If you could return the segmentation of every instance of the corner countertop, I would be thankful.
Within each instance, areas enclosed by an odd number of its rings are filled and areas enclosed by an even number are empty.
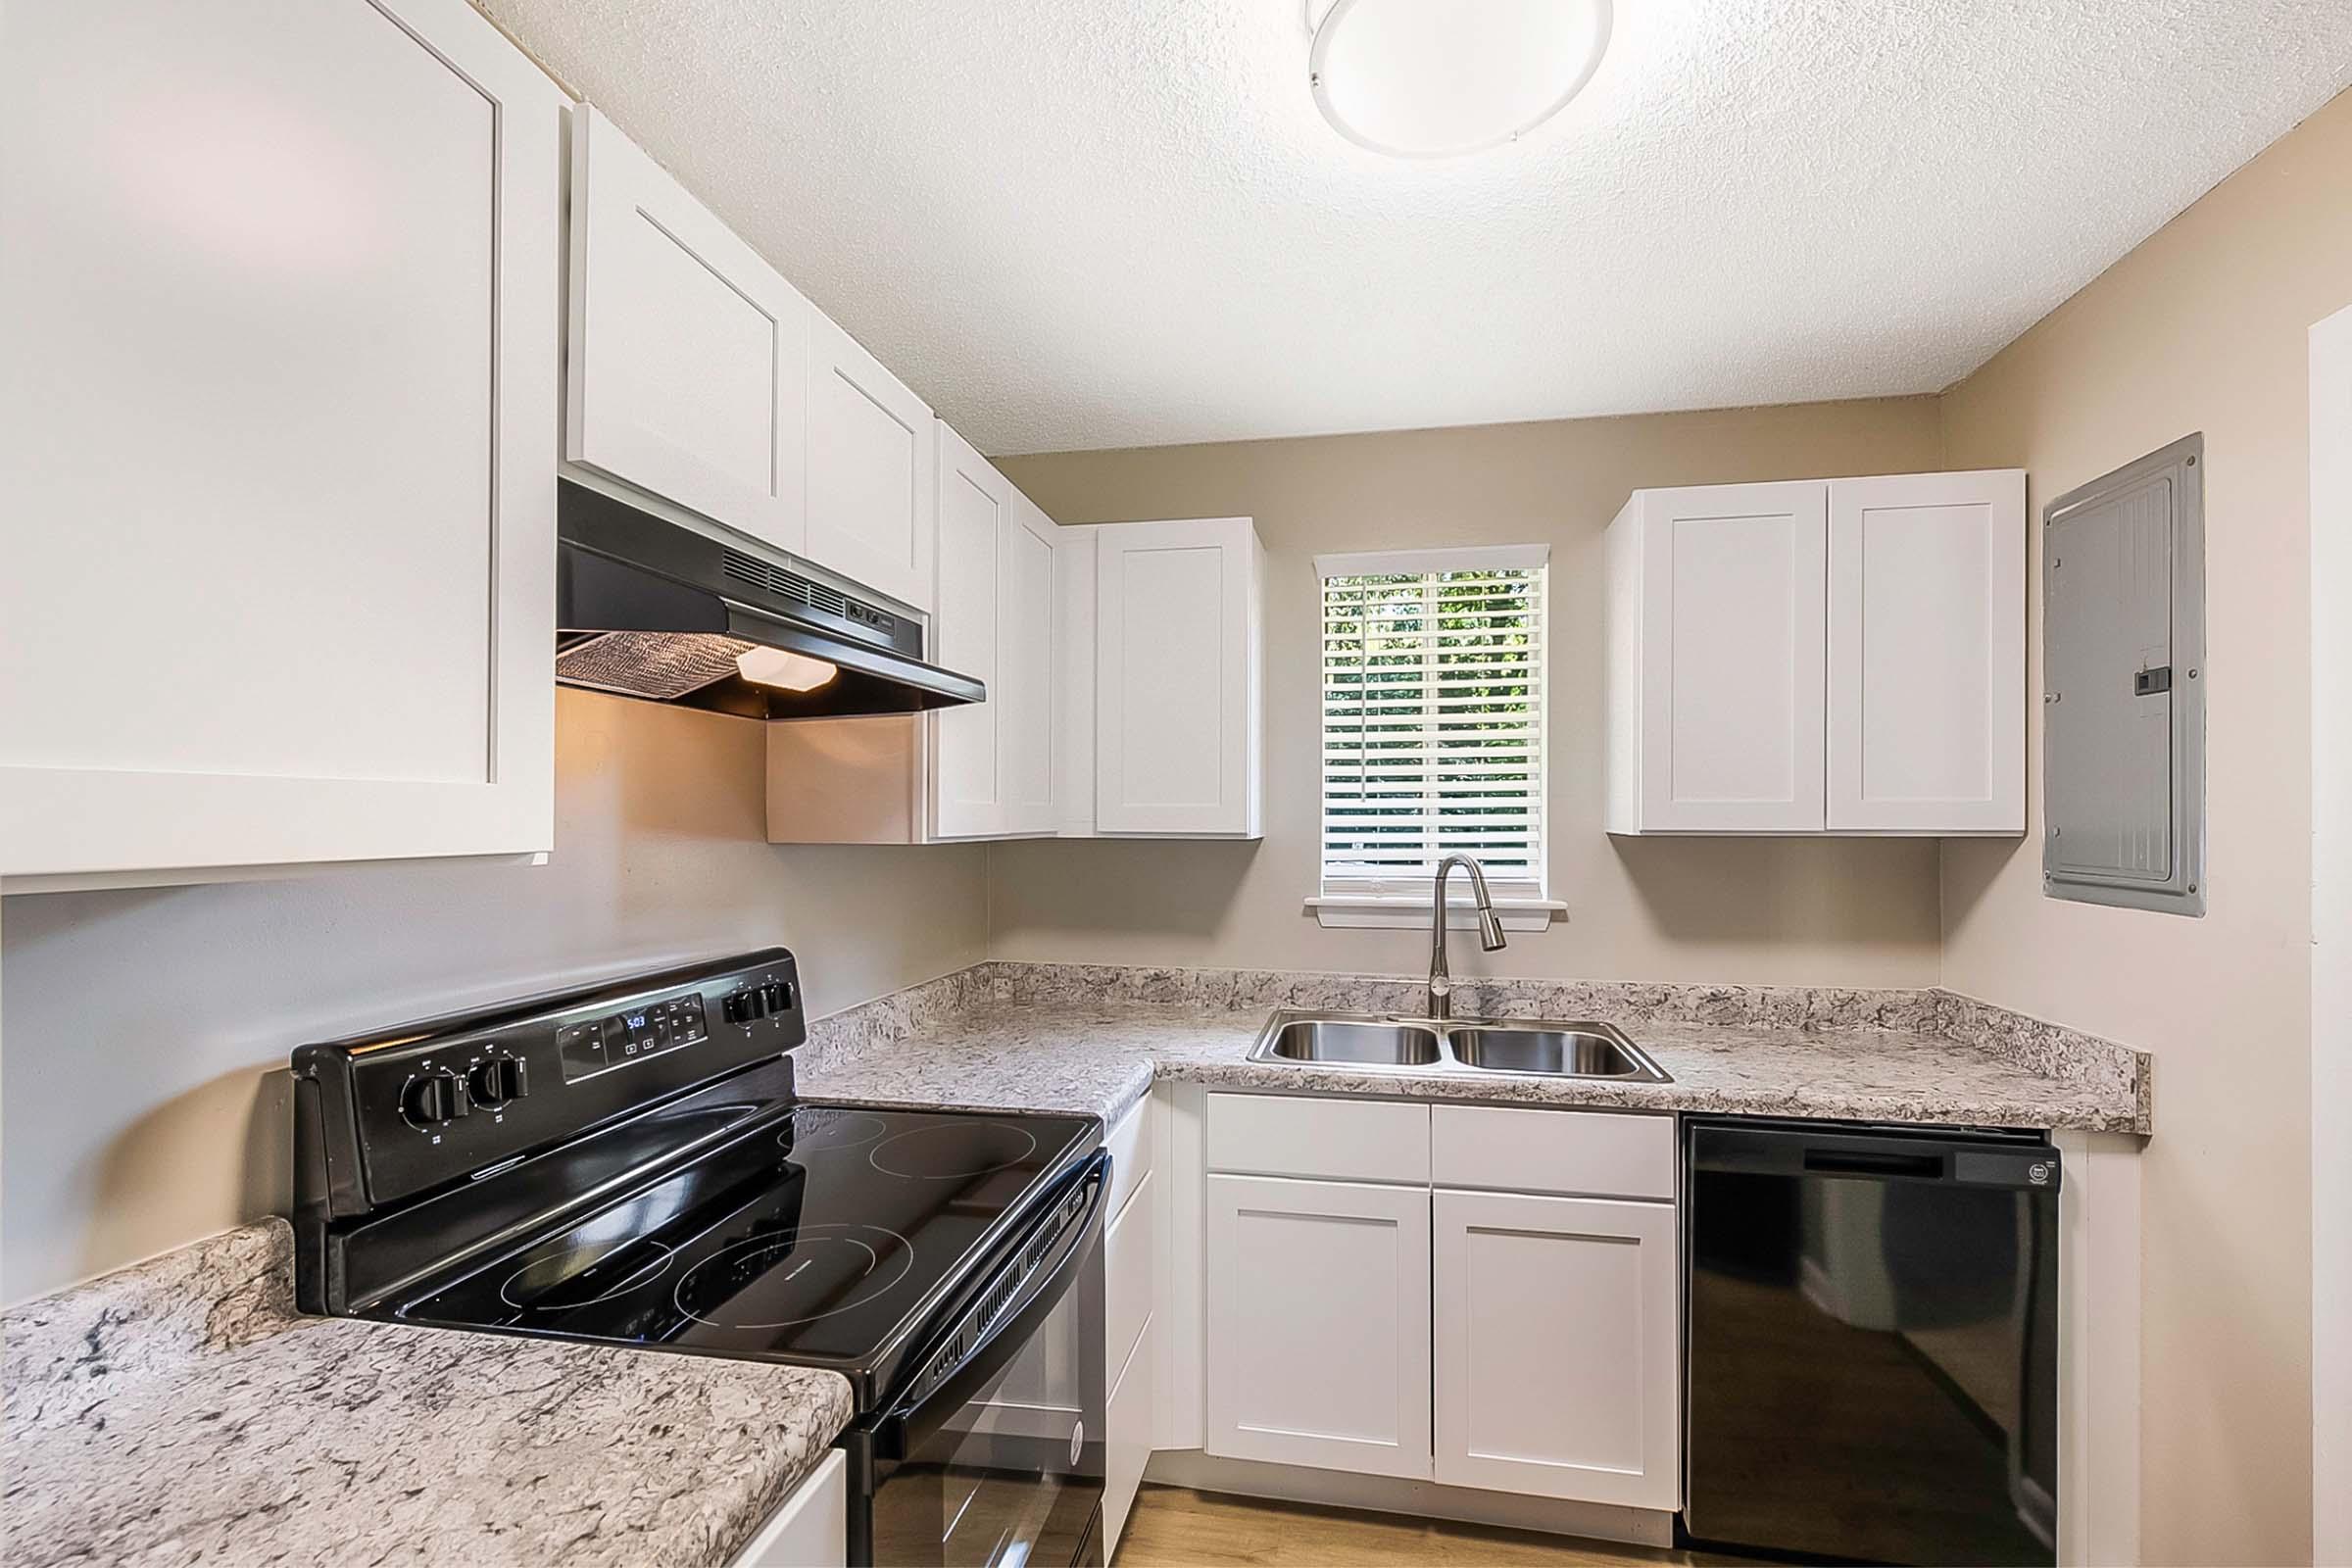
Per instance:
[[[66,1563],[445,1564],[636,1568],[726,1564],[817,1462],[852,1415],[852,1390],[838,1375],[794,1367],[295,1314],[289,1228],[274,1219],[230,1233],[7,1313],[4,1482],[8,1558],[18,1568]]]
[[[951,1005],[899,1004],[900,1017],[826,1019],[801,1054],[798,1090],[810,1097],[967,1108],[1083,1110],[1115,1121],[1161,1078],[1248,1090],[1888,1122],[2147,1132],[2146,1059],[2102,1042],[2082,1040],[2116,1054],[2085,1067],[2046,1049],[2037,1059],[1949,1035],[1952,1000],[1937,993],[1741,993],[1728,1022],[1696,1017],[1661,988],[1614,997],[1546,995],[1547,982],[1456,1005],[1460,1014],[1612,1017],[1674,1080],[1665,1085],[1470,1072],[1419,1073],[1248,1061],[1271,1005],[1322,1005],[1338,1010],[1401,1011],[1391,980],[1293,988],[1259,1007],[1232,1003],[1266,1000],[1265,987],[1246,988],[1223,1005],[1189,975],[1150,996],[1114,972],[1006,966],[1021,973],[1008,984],[964,986]]]

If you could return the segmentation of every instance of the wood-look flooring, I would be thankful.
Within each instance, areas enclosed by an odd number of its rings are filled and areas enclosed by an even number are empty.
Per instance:
[[[1135,1499],[1114,1561],[1114,1568],[1415,1568],[1425,1565],[1498,1565],[1502,1568],[1630,1568],[1634,1565],[1734,1564],[1741,1560],[1451,1522],[1146,1486]]]

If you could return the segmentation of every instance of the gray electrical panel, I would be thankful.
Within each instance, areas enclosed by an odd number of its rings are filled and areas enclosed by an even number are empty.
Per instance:
[[[2044,887],[2050,897],[2193,915],[2204,913],[2204,601],[2201,435],[2196,433],[2055,500],[2043,512]]]

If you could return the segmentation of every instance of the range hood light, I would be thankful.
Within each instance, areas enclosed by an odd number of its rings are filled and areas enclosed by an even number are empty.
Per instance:
[[[834,663],[783,649],[756,646],[747,649],[737,656],[737,667],[743,679],[754,684],[804,693],[822,688],[839,676],[839,667]]]

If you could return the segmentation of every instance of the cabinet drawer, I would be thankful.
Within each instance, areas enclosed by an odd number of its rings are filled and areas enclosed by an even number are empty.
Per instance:
[[[1117,1378],[1152,1315],[1155,1272],[1156,1235],[1154,1197],[1148,1172],[1125,1210],[1111,1223],[1104,1240],[1106,1386]]]
[[[1672,1116],[1448,1104],[1434,1107],[1431,1136],[1433,1179],[1436,1185],[1568,1196],[1617,1197],[1671,1200],[1675,1191],[1675,1122]]]
[[[1430,1126],[1428,1105],[1394,1102],[1213,1094],[1207,1097],[1206,1166],[1213,1171],[1364,1181],[1423,1184],[1430,1180]]]
[[[1110,1184],[1105,1208],[1115,1225],[1129,1199],[1153,1164],[1152,1101],[1148,1096],[1107,1132],[1104,1144],[1111,1156]]]

